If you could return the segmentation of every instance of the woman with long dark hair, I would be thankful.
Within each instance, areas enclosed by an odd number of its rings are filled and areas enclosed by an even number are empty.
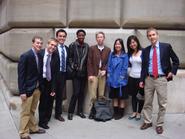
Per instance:
[[[144,89],[139,87],[140,77],[141,73],[142,57],[142,49],[140,43],[138,39],[135,35],[132,35],[128,37],[127,42],[127,46],[129,59],[130,73],[129,71],[128,88],[129,88],[128,91],[129,93],[132,97],[132,106],[133,112],[129,117],[130,120],[136,118],[136,120],[140,120],[141,118],[141,112],[143,107],[144,101],[142,100],[138,100],[136,96],[137,96],[138,91],[142,91],[142,92],[144,96]]]

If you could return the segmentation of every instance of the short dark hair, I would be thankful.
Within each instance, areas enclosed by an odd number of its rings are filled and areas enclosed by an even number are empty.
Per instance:
[[[38,39],[42,41],[43,41],[43,38],[40,36],[35,36],[37,35],[33,36],[32,41],[33,44],[37,38]]]
[[[57,30],[56,34],[56,38],[60,32],[66,33],[65,34],[67,37],[67,33],[64,29],[61,29]]]
[[[79,29],[78,31],[77,29],[76,35],[77,35],[81,32],[83,32],[85,36],[86,34],[85,30],[81,29]]]
[[[117,53],[115,47],[117,41],[119,41],[121,45],[121,49],[124,54],[125,52],[125,50],[123,40],[120,38],[119,38],[115,40],[113,48],[113,54],[115,55]]]
[[[130,48],[130,45],[132,40],[136,41],[137,45],[137,52],[143,48],[141,46],[139,40],[137,37],[138,36],[132,35],[128,37],[127,41],[127,45],[128,55],[132,55],[133,51],[134,52],[132,48]]]

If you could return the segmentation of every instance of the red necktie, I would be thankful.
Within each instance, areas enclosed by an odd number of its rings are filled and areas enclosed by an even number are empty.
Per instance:
[[[158,77],[158,68],[157,59],[157,55],[156,46],[153,47],[153,52],[152,65],[153,65],[152,68],[153,72],[153,76],[156,78]]]

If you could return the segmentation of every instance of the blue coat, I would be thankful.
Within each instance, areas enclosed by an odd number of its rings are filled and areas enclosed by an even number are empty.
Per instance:
[[[115,88],[120,88],[118,87],[126,86],[128,81],[127,68],[128,70],[128,55],[125,53],[123,53],[119,56],[114,55],[112,52],[111,52],[109,56],[107,72],[107,82],[108,86]]]

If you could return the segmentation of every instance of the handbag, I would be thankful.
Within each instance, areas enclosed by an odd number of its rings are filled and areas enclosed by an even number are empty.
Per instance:
[[[144,88],[139,88],[138,92],[137,93],[136,98],[140,101],[144,101]]]

